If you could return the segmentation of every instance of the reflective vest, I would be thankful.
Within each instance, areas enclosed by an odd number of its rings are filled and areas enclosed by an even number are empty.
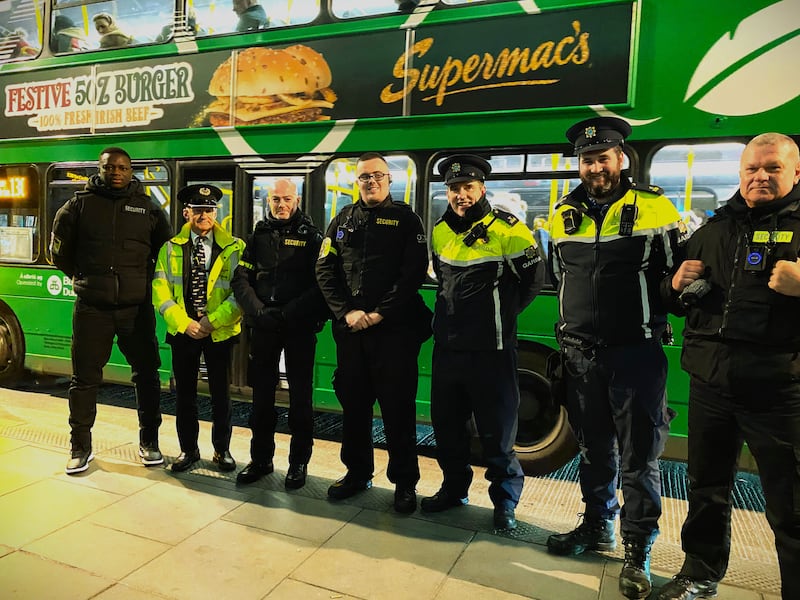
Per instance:
[[[666,326],[666,310],[661,303],[659,285],[666,275],[674,270],[681,221],[679,213],[669,199],[663,196],[660,189],[632,187],[625,183],[630,188],[621,198],[610,205],[600,225],[589,215],[583,186],[578,187],[555,206],[550,221],[551,266],[558,283],[560,313],[557,334],[560,343],[582,346],[630,344],[649,339],[658,339]],[[635,214],[629,235],[620,234],[620,221],[625,207],[635,204]]]
[[[533,299],[544,284],[544,264],[531,232],[524,223],[506,211],[495,209],[486,214],[471,227],[485,225],[485,235],[469,244],[465,243],[466,231],[460,233],[453,230],[445,218],[439,219],[432,232],[433,266],[438,283],[434,316],[434,338],[436,343],[453,350],[500,350],[516,346],[517,316]]]
[[[213,230],[214,245],[221,247],[221,251],[213,260],[207,279],[207,315],[214,329],[210,337],[216,342],[225,340],[239,334],[241,330],[241,311],[234,297],[230,283],[234,272],[245,246],[244,241],[231,235],[215,222]],[[153,283],[153,305],[164,319],[170,334],[184,333],[191,319],[186,309],[184,294],[184,275],[185,254],[191,254],[190,226],[187,222],[177,236],[169,240],[159,251]]]

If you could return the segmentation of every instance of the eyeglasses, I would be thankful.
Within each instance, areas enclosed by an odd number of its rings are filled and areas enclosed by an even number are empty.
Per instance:
[[[389,173],[377,172],[371,173],[365,173],[358,176],[357,178],[360,182],[365,183],[369,182],[369,180],[374,178],[375,181],[378,182],[382,181]]]
[[[214,212],[218,209],[211,207],[192,207],[191,211],[193,215],[198,216],[204,214],[209,214]]]
[[[129,171],[131,168],[124,165],[119,165],[107,164],[101,166],[101,169],[108,172],[114,172],[118,171],[122,173]]]

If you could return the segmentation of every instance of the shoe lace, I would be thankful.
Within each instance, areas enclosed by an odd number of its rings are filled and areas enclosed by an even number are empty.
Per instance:
[[[682,574],[678,574],[673,577],[673,585],[678,586],[683,590],[696,591],[698,590],[697,583],[694,579],[689,576]]]
[[[590,518],[584,513],[578,513],[578,520],[576,524],[575,533],[591,533],[602,528],[602,522]]]
[[[643,569],[647,559],[647,555],[650,548],[649,545],[638,540],[626,540],[624,542],[625,549],[624,564],[640,569]]]

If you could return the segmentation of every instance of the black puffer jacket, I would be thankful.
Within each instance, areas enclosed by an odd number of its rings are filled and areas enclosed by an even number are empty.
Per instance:
[[[245,316],[246,325],[258,327],[258,315],[265,309],[273,309],[288,328],[319,329],[329,314],[315,278],[315,266],[322,240],[321,232],[307,215],[298,209],[292,217],[284,221],[275,219],[270,216],[258,222],[253,233],[248,238],[244,252],[231,283],[237,300]]]
[[[134,178],[124,190],[115,190],[106,186],[100,177],[95,175],[88,182],[85,190],[77,193],[58,210],[55,217],[50,249],[53,263],[67,275],[73,278],[73,288],[78,297],[88,304],[103,307],[131,306],[150,301],[152,280],[155,263],[160,247],[173,236],[166,214],[144,192],[142,184]]]

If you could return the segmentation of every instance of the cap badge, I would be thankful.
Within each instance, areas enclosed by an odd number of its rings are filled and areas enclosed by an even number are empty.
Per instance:
[[[451,164],[450,170],[454,173],[459,173],[461,170],[461,165],[459,162],[455,162]]]
[[[211,194],[211,190],[207,187],[202,187],[198,189],[198,193],[202,196],[210,196]]]
[[[597,131],[595,126],[589,126],[585,128],[584,132],[584,136],[587,138],[592,138],[596,136],[597,135]]]

